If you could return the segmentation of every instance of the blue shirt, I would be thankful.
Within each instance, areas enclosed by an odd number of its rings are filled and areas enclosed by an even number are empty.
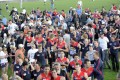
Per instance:
[[[6,25],[7,25],[7,18],[4,17],[2,20],[3,24]]]
[[[76,11],[79,16],[82,14],[82,9],[78,9],[77,7]]]

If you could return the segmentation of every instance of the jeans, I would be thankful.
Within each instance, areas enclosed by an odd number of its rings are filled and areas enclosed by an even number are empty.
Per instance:
[[[108,68],[111,68],[110,65],[109,57],[108,50],[104,50],[103,53],[103,57],[104,69],[107,64]],[[106,64],[106,65],[105,66],[105,64]]]

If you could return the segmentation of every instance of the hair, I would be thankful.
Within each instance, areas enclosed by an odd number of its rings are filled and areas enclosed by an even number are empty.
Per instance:
[[[46,64],[45,67],[50,67],[50,65],[48,64]]]
[[[54,68],[52,68],[51,71],[56,71],[56,72],[58,71]]]
[[[78,56],[80,55],[76,54],[72,57],[75,58],[73,57],[77,56],[80,57]]]
[[[89,59],[85,59],[84,62],[84,64],[88,64],[86,63],[90,61]]]
[[[25,60],[22,64],[22,66],[24,66],[28,65],[28,62],[26,61]]]
[[[97,51],[96,50],[94,54],[98,56],[99,58],[99,52]]]

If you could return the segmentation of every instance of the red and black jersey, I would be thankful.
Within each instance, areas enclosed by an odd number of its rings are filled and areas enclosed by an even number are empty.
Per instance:
[[[51,80],[51,74],[50,72],[47,76],[45,73],[41,73],[40,76],[41,74],[42,80]]]
[[[73,80],[83,80],[84,78],[84,72],[82,70],[79,75],[78,73],[77,75],[77,72],[74,72],[73,75]]]
[[[88,69],[82,68],[81,71],[85,72],[85,74],[86,72],[89,77],[93,75],[93,71],[94,71],[93,67],[89,67]]]
[[[43,41],[43,37],[36,37],[35,40],[36,42],[41,43]]]
[[[61,49],[65,48],[65,43],[66,45],[65,41],[61,41],[63,42],[59,42],[57,46],[57,47]]]
[[[53,13],[53,16],[57,16],[58,14],[57,10],[56,12],[55,10]]]
[[[61,78],[61,76],[56,76],[58,77],[52,80],[60,80]]]
[[[78,47],[78,44],[80,43],[76,42],[71,42],[71,46],[74,47]]]
[[[29,43],[33,42],[32,41],[32,37],[26,37],[26,41]]]
[[[76,62],[74,60],[69,63],[72,68],[75,68],[76,64]],[[78,62],[81,66],[82,65],[82,61],[80,60],[78,60],[77,64]]]
[[[67,58],[65,56],[63,59],[59,58],[57,58],[57,62],[64,63],[65,63],[67,62]]]
[[[55,44],[58,40],[58,38],[54,38],[52,39],[48,38],[48,42],[52,45],[56,45]]]

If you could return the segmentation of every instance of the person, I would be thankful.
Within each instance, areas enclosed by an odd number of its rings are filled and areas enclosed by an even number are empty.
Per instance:
[[[76,63],[79,63],[82,67],[83,65],[83,64],[81,60],[80,60],[78,55],[76,54],[72,57],[75,58],[71,61],[70,62],[68,68],[68,72],[72,71],[72,73],[75,69]]]
[[[70,48],[70,34],[68,34],[68,30],[65,30],[65,34],[63,36],[64,39],[67,44],[68,48]]]
[[[101,31],[100,36],[98,39],[99,45],[102,49],[103,53],[103,58],[104,66],[105,68],[105,62],[110,70],[111,69],[109,60],[108,55],[108,45],[109,41],[107,37],[105,37],[103,31],[102,33]]]
[[[94,60],[95,58],[94,67],[94,73],[95,71],[94,75],[95,79],[100,80],[104,80],[103,71],[103,61],[100,59],[99,54],[97,51],[94,53]]]
[[[14,35],[16,30],[18,30],[18,25],[15,23],[11,21],[13,20],[9,20],[8,27],[7,28],[10,35]]]
[[[68,66],[69,62],[69,59],[65,57],[65,53],[64,52],[60,52],[60,58],[59,56],[56,60],[56,62],[58,62],[62,65],[63,64],[67,66]]]
[[[7,3],[6,6],[6,10],[8,13],[9,8]]]
[[[66,80],[65,77],[57,75],[57,71],[54,67],[52,70],[52,79],[55,80]]]
[[[17,58],[23,59],[21,60],[24,61],[25,55],[24,57],[24,52],[25,52],[23,47],[25,46],[23,44],[19,44],[19,48],[16,50],[15,55],[15,62]]]
[[[51,79],[50,66],[49,65],[45,65],[44,70],[44,72],[40,74],[37,78],[37,80],[45,80],[43,79],[47,80],[51,80]]]
[[[53,11],[54,7],[54,0],[51,0],[51,8]]]
[[[28,62],[26,61],[25,60],[22,64],[22,68],[19,72],[19,76],[23,79],[26,80],[30,80],[31,78],[30,70],[28,68]]]
[[[86,54],[85,58],[90,60],[93,67],[94,63],[94,58],[93,57],[95,50],[93,49],[93,47],[94,49],[93,44],[89,44],[89,50]]]
[[[87,80],[88,78],[88,77],[87,73],[86,73],[82,71],[81,70],[81,65],[78,63],[77,62],[75,67],[76,71],[74,72],[73,72],[72,76],[72,80],[84,80],[82,79]]]
[[[0,67],[2,70],[2,74],[6,74],[7,70],[6,72],[7,61],[8,63],[7,59],[8,55],[4,52],[3,51],[1,46],[0,48]]]
[[[44,71],[42,71],[40,66],[39,63],[36,63],[35,65],[35,69],[31,72],[32,76],[33,79],[36,80],[37,80],[37,77]]]
[[[35,44],[31,44],[31,49],[28,50],[27,58],[30,60],[34,59],[34,57],[35,53],[39,50],[38,49],[37,50]]]
[[[59,64],[61,63],[56,62],[53,64],[53,68],[55,68],[57,72],[57,75],[65,77],[66,80],[71,80],[69,78],[66,70],[61,69],[63,65]]]
[[[94,69],[91,65],[91,64],[90,60],[86,59],[85,58],[84,65],[84,66],[81,70],[81,71],[86,72],[89,78],[93,79],[94,75]]]
[[[111,36],[111,41],[109,43],[109,48],[111,56],[112,63],[112,67],[113,71],[117,71],[118,73],[119,69],[119,59],[118,52],[119,54],[120,45],[118,41],[116,41],[116,36],[112,35],[114,36]]]
[[[23,63],[21,59],[17,58],[16,61],[16,63],[14,65],[14,73],[17,75],[19,75],[19,72],[22,68],[22,63]]]
[[[103,53],[102,49],[99,45],[98,41],[96,39],[94,42],[94,50],[98,51],[99,52],[99,56],[103,62]]]
[[[35,54],[34,57],[35,61],[36,59],[38,64],[39,63],[43,68],[47,63],[48,61],[47,57],[47,54],[44,52],[43,51],[41,43],[39,46],[38,44],[38,50]]]

